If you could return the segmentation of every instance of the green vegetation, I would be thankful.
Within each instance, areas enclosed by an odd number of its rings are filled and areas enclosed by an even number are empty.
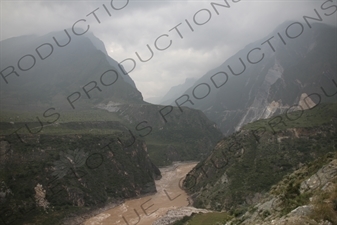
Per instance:
[[[154,178],[160,177],[160,171],[152,164],[144,147],[144,142],[137,140],[134,145],[125,150],[117,138],[124,140],[128,138],[122,132],[115,135],[34,135],[22,135],[23,143],[13,136],[1,137],[2,150],[0,164],[0,180],[6,189],[10,189],[11,193],[6,196],[0,204],[0,208],[8,213],[8,220],[11,213],[19,216],[12,225],[19,224],[23,221],[35,224],[54,224],[50,221],[58,222],[65,216],[73,212],[82,213],[90,208],[101,207],[106,203],[119,201],[126,198],[135,197],[141,194],[154,193],[155,189]],[[35,188],[40,183],[46,192],[46,199],[51,205],[45,210],[41,207],[35,206]],[[27,211],[31,211],[28,215]]]
[[[209,153],[210,147],[214,145],[213,143],[216,143],[221,136],[221,134],[214,129],[196,129],[191,126],[182,126],[178,128],[169,126],[164,128],[161,130],[155,130],[149,135],[144,139],[147,143],[149,155],[154,164],[158,166],[165,166],[169,165],[174,161],[182,161],[199,160],[206,156]]]
[[[71,111],[67,111],[59,112],[61,118],[56,122],[61,123],[73,122],[98,121],[121,121],[121,117],[117,113],[109,112],[105,110],[97,109],[91,109],[87,110],[76,111],[78,110]],[[7,111],[1,111],[0,114],[1,122],[37,122],[36,116],[39,116],[38,112],[27,112]],[[50,115],[53,112],[58,112],[56,111],[50,111]],[[41,116],[41,120],[43,121],[43,116]],[[41,111],[41,115],[44,113]],[[56,116],[52,117],[56,119]],[[45,119],[46,121],[49,119]]]
[[[312,212],[309,216],[318,222],[322,220],[328,221],[333,224],[337,224],[337,185],[336,180],[335,178],[334,185],[332,191],[318,193],[320,194],[315,198],[313,202],[314,208]]]
[[[288,174],[282,178],[282,180],[272,186],[268,194],[264,195],[262,199],[254,205],[248,207],[238,206],[228,211],[229,217],[230,224],[243,224],[247,225],[256,224],[271,224],[271,220],[278,224],[278,219],[282,218],[288,220],[287,224],[295,225],[316,224],[325,221],[335,224],[337,223],[337,181],[336,174],[335,163],[333,163],[337,158],[337,153],[333,152],[325,155],[307,163],[292,173]],[[191,225],[194,217],[196,223],[203,220],[201,218],[197,218],[197,214],[190,217],[186,217],[179,221],[173,225]],[[201,214],[206,219],[215,219],[200,224],[220,224],[222,225],[226,223],[221,218],[213,218],[212,213]],[[302,211],[307,213],[299,217],[299,214],[288,214],[293,210],[301,206],[309,206],[310,211]],[[314,183],[318,185],[310,188],[303,183],[312,177]],[[330,172],[323,173],[323,168],[330,168]],[[331,174],[330,179],[326,179],[327,174]],[[279,199],[276,204],[275,199]],[[319,180],[317,176],[321,176]],[[286,219],[292,217],[294,219]],[[314,173],[317,178],[315,178]],[[319,182],[324,180],[324,182]]]
[[[317,170],[334,159],[337,159],[337,153],[329,153],[321,157],[306,164],[306,165],[297,170],[293,173],[289,175],[284,176],[282,180],[276,184],[271,187],[270,192],[273,195],[280,196],[281,203],[280,207],[282,208],[281,215],[286,215],[287,214],[299,206],[305,205],[309,203],[309,199],[314,194],[311,192],[306,192],[300,193],[300,185],[303,181],[317,172]]]
[[[105,110],[96,109],[60,112],[60,119],[53,123],[49,124],[48,121],[52,121],[56,119],[56,115],[50,118],[44,118],[38,115],[43,124],[43,128],[36,117],[37,115],[31,112],[19,113],[5,111],[0,113],[1,123],[0,135],[9,135],[16,131],[20,134],[30,134],[26,126],[34,133],[46,135],[114,135],[120,132],[130,135],[129,129],[136,138],[145,141],[147,145],[147,149],[151,159],[157,166],[165,166],[169,165],[174,161],[195,160],[199,160],[206,155],[209,151],[222,136],[222,135],[204,115],[197,111],[185,108],[183,114],[176,108],[167,117],[167,123],[163,121],[159,111],[162,107],[148,104],[127,104],[118,106],[121,110],[117,112],[109,112]],[[151,127],[150,134],[148,128],[141,130],[144,127]],[[139,126],[139,122],[143,122],[143,126]]]
[[[203,208],[208,207],[215,210],[229,210],[234,214],[241,215],[238,211],[243,212],[251,205],[253,197],[258,193],[261,194],[268,192],[271,187],[282,179],[286,175],[299,168],[300,165],[310,162],[330,152],[336,152],[337,144],[337,135],[336,104],[329,105],[321,105],[311,112],[302,114],[302,122],[298,120],[297,124],[301,124],[300,129],[295,125],[284,128],[274,133],[269,130],[252,133],[250,129],[256,129],[263,125],[267,124],[272,119],[254,122],[240,131],[220,141],[210,155],[198,164],[189,174],[185,180],[184,184],[189,193],[194,196],[194,206]],[[287,184],[284,192],[285,197],[288,201],[285,213],[297,206],[303,204],[308,200],[310,196],[304,195],[300,195],[297,190],[300,180]],[[197,176],[198,180],[194,180]]]
[[[153,161],[158,165],[168,165],[176,160],[196,160],[207,154],[222,135],[207,118],[197,110],[185,109],[183,113],[176,109],[167,117],[168,123],[164,122],[158,111],[162,107],[144,104],[128,104],[120,106],[121,110],[115,113],[97,109],[59,113],[61,117],[57,122],[48,124],[48,121],[56,120],[56,116],[47,118],[31,113],[1,112],[0,155],[0,180],[11,193],[0,199],[0,209],[5,212],[4,218],[10,221],[12,215],[18,215],[12,225],[20,224],[24,221],[33,224],[56,224],[70,214],[78,215],[91,209],[102,207],[107,203],[120,201],[120,200],[154,192],[155,190],[154,179],[160,178],[160,170],[151,162]],[[45,198],[50,207],[45,209],[36,205],[34,188],[40,183],[46,192]],[[151,133],[147,135],[144,130],[140,130],[137,126],[141,121],[146,121],[145,125],[151,126]],[[43,122],[43,129],[39,132],[41,127],[36,116]],[[17,131],[22,141],[13,132]],[[31,135],[26,126],[34,133]]]
[[[301,110],[292,112],[271,118],[267,119],[262,119],[248,124],[242,127],[243,130],[256,130],[262,127],[269,131],[280,131],[285,130],[291,128],[307,128],[320,126],[331,122],[331,118],[336,118],[337,112],[337,103],[325,104],[327,103],[321,103],[314,108],[309,110]],[[282,120],[280,118],[281,116]]]

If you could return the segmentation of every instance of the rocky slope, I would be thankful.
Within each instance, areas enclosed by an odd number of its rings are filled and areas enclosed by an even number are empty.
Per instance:
[[[270,191],[260,197],[258,203],[246,208],[238,208],[231,213],[227,212],[204,212],[193,215],[189,215],[174,223],[168,223],[174,225],[198,225],[203,224],[226,225],[303,225],[332,225],[337,224],[337,155],[335,151],[302,166],[297,170],[283,177],[282,180],[271,187]],[[173,215],[167,218],[174,219]],[[176,213],[177,217],[180,213]]]
[[[90,34],[68,40],[64,33],[56,32],[41,37],[31,36],[13,38],[2,41],[1,58],[1,86],[0,139],[1,143],[0,156],[0,206],[1,210],[0,221],[6,224],[60,224],[71,217],[90,213],[94,210],[131,198],[156,192],[154,180],[161,178],[157,165],[169,165],[174,160],[197,160],[207,154],[221,136],[221,132],[200,111],[187,109],[182,112],[176,108],[167,108],[146,103],[128,75],[124,75],[115,61],[108,57],[102,42]],[[66,46],[60,48],[59,44],[68,42]],[[59,42],[55,43],[54,36]]]
[[[298,120],[288,121],[284,124],[279,123],[277,126],[270,121],[275,121],[275,118],[255,122],[246,126],[238,132],[220,141],[212,152],[206,159],[202,161],[188,174],[184,182],[185,188],[191,195],[194,201],[194,206],[208,209],[229,211],[247,207],[258,202],[263,194],[267,192],[271,187],[282,179],[282,177],[298,168],[305,163],[307,163],[330,152],[336,151],[336,131],[337,126],[336,113],[337,108],[335,103],[326,105],[321,105],[311,110],[304,111],[302,115]],[[286,115],[292,118],[301,114],[298,110],[298,112]],[[286,121],[286,116],[284,114],[282,120]],[[276,118],[278,121],[281,117]]]
[[[330,225],[337,224],[337,178],[336,180],[337,162],[336,155],[330,154],[303,167],[302,167],[291,174],[284,177],[281,182],[273,186],[270,192],[257,204],[252,207],[245,213],[241,216],[226,223],[226,225],[242,224],[247,225],[253,225],[258,224],[265,225],[269,224],[278,225],[284,225],[288,224],[293,225],[307,224],[318,225]]]
[[[198,160],[212,149],[221,136],[214,123],[210,122],[203,114],[196,110],[174,108],[154,105],[144,102],[141,94],[130,77],[122,72],[122,68],[116,61],[109,57],[102,42],[92,34],[68,38],[64,31],[60,31],[41,36],[25,36],[13,38],[2,41],[1,67],[2,75],[0,97],[2,110],[1,119],[4,128],[0,132],[7,135],[11,132],[15,132],[15,128],[20,129],[19,133],[26,133],[37,134],[48,129],[60,129],[63,134],[67,128],[64,122],[101,122],[95,126],[91,123],[76,124],[79,128],[71,133],[77,133],[85,131],[100,132],[99,129],[106,130],[106,124],[102,121],[108,121],[110,128],[119,130],[121,125],[126,126],[125,133],[148,142],[149,154],[157,166],[168,165],[175,160]],[[104,113],[96,108],[103,109],[111,113]],[[69,43],[63,47],[59,47],[60,43]],[[10,122],[19,122],[13,127]],[[87,111],[94,112],[87,115]],[[111,123],[115,120],[119,123]],[[4,120],[4,116],[9,118]],[[33,125],[36,129],[32,130]]]
[[[21,142],[14,136],[1,136],[1,156],[0,160],[1,172],[1,197],[2,219],[7,224],[20,224],[24,223],[39,224],[56,224],[71,213],[84,212],[89,209],[101,207],[108,203],[115,203],[124,199],[156,192],[154,180],[161,177],[159,169],[149,159],[145,143],[137,139],[133,146],[126,148],[121,140],[125,139],[125,133],[116,133],[112,135],[75,134],[71,135],[50,134],[30,135],[20,134]]]
[[[209,121],[203,113],[195,109],[184,108],[182,112],[176,107],[166,108],[162,106],[141,104],[117,104],[112,103],[105,105],[101,104],[97,107],[111,112],[115,112],[119,117],[123,119],[125,124],[129,127],[132,133],[136,138],[140,138],[145,140],[147,144],[150,157],[156,165],[161,166],[170,165],[173,161],[190,160],[199,160],[209,153],[209,152],[222,137],[221,133],[213,122]]]
[[[310,110],[298,111],[268,119],[256,121],[245,126],[238,132],[220,141],[210,155],[196,166],[185,178],[183,185],[192,198],[195,207],[211,210],[212,212],[193,214],[185,217],[178,221],[171,216],[173,221],[172,225],[197,225],[201,224],[234,225],[242,224],[253,225],[284,225],[288,224],[299,225],[303,224],[324,225],[330,225],[337,224],[336,208],[337,196],[337,180],[336,176],[337,166],[336,140],[337,122],[337,104],[321,104]],[[204,223],[199,221],[209,221]]]
[[[305,109],[320,102],[331,102],[336,101],[337,74],[336,59],[336,28],[318,23],[313,23],[310,29],[303,21],[303,31],[297,23],[290,21],[278,26],[269,36],[250,44],[228,59],[220,66],[208,72],[178,98],[170,100],[172,105],[181,105],[202,110],[210,120],[214,121],[226,136],[238,130],[244,125],[259,119],[263,119],[283,113],[290,107],[300,105]],[[290,38],[284,33],[290,30],[299,35],[295,38]]]

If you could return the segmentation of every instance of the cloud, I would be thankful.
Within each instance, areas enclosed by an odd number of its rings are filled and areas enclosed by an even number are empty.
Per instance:
[[[287,20],[296,20],[303,21],[303,15],[315,16],[314,9],[321,10],[321,6],[324,1],[311,1],[307,0],[297,1],[247,1],[235,2],[228,0],[229,8],[218,6],[226,4],[224,0],[202,1],[188,0],[184,1],[132,0],[115,0],[111,2],[115,8],[124,8],[120,10],[113,9],[110,1],[43,1],[1,1],[1,40],[11,37],[28,34],[36,34],[40,35],[71,27],[74,22],[80,19],[86,19],[91,31],[104,42],[110,56],[119,62],[127,58],[136,59],[137,65],[130,75],[145,98],[165,95],[171,86],[183,83],[187,77],[200,77],[208,71],[219,65],[246,45],[268,35],[280,24]],[[135,53],[136,51],[145,58],[150,55],[147,45],[151,47],[154,53],[153,58],[147,62],[140,62]],[[324,22],[335,25],[337,20],[337,13],[330,16],[323,16]],[[168,49],[161,51],[154,48],[155,40],[161,35],[168,35],[158,40],[158,46],[166,47],[172,40],[172,43]],[[218,15],[210,3],[218,3],[213,5],[218,11]],[[178,29],[183,39],[174,27],[178,25]],[[332,2],[326,5],[336,4],[336,0]],[[108,9],[109,13],[105,10],[104,6]],[[94,13],[100,21],[95,18]],[[334,11],[330,9],[330,13]]]

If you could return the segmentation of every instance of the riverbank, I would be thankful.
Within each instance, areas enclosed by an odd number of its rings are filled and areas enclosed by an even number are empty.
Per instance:
[[[171,166],[159,168],[162,174],[162,178],[156,182],[157,193],[145,196],[135,199],[129,199],[117,206],[106,210],[100,210],[100,213],[86,220],[83,224],[86,225],[115,225],[136,224],[138,221],[138,225],[149,225],[163,216],[170,210],[177,209],[181,207],[189,206],[190,202],[188,196],[185,191],[180,188],[179,183],[186,175],[198,162],[175,162]]]

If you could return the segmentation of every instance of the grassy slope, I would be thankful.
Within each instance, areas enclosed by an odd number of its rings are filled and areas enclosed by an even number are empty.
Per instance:
[[[268,119],[264,119],[253,122],[246,125],[241,129],[246,130],[255,130],[261,127],[265,127],[267,131],[273,131],[271,127],[273,127],[274,131],[278,131],[283,130],[290,128],[305,128],[319,126],[326,123],[329,123],[332,117],[335,117],[337,114],[337,103],[332,103],[330,104],[321,104],[314,108],[309,110],[299,111],[292,112],[286,115],[286,114],[281,115],[278,117],[282,117],[282,122],[283,120],[285,124],[281,123],[275,126],[271,124],[280,122],[278,121],[280,120],[275,117]]]
[[[5,111],[0,112],[0,135],[8,135],[23,127],[18,133],[29,134],[28,130],[24,127],[26,123],[30,128],[34,128],[34,132],[38,131],[40,127],[37,117],[45,124],[40,134],[54,135],[92,134],[97,135],[115,134],[119,132],[123,132],[129,135],[128,128],[139,139],[146,141],[148,152],[153,162],[158,166],[163,166],[170,165],[172,161],[183,160],[197,160],[208,152],[221,137],[221,133],[213,127],[204,115],[195,110],[185,109],[184,113],[179,112],[176,108],[170,115],[168,123],[164,123],[158,111],[162,107],[151,105],[146,105],[139,104],[135,105],[126,105],[121,107],[120,112],[110,112],[99,109],[92,109],[88,110],[60,112],[60,119],[51,125],[46,122],[55,120],[56,116],[48,118],[43,118],[43,112],[39,114],[30,112],[18,113],[17,112]],[[153,131],[148,135],[144,137],[140,137],[141,132],[136,130],[136,125],[142,121],[148,121]],[[52,110],[49,114],[54,113]]]
[[[111,113],[107,111],[98,109],[91,109],[87,110],[75,111],[70,111],[60,112],[60,119],[56,123],[76,122],[95,121],[121,121],[121,119],[117,113]],[[0,111],[0,122],[36,122],[36,116],[40,116],[43,122],[42,111],[40,114],[37,112],[27,112],[7,111]]]

